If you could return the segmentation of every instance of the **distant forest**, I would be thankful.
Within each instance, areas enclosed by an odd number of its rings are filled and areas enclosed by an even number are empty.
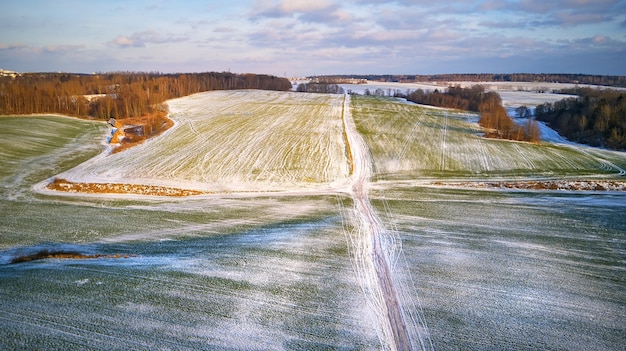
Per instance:
[[[81,117],[92,117],[101,119],[137,117],[159,113],[164,114],[166,107],[163,103],[169,99],[181,97],[204,91],[238,89],[291,90],[291,84],[289,80],[268,75],[221,73],[214,72],[175,74],[124,72],[88,74],[54,73],[25,73],[14,78],[6,76],[0,78],[0,115],[19,114],[56,113]]]
[[[357,80],[363,80],[387,82],[399,82],[403,83],[420,82],[456,82],[460,81],[479,82],[527,82],[564,83],[579,84],[602,85],[616,87],[626,87],[626,76],[589,75],[583,74],[543,74],[523,73],[503,74],[482,73],[478,74],[447,74],[425,75],[345,75],[319,76],[318,79],[340,83]]]
[[[321,82],[310,82],[308,83],[301,83],[296,87],[296,91],[299,92],[322,93],[333,94],[344,94],[344,90],[338,84]]]
[[[426,92],[420,89],[410,93],[405,96],[407,100],[417,103],[441,107],[472,111],[480,113],[480,117],[478,122],[485,130],[485,137],[523,141],[538,142],[540,139],[540,130],[536,121],[530,118],[524,126],[517,125],[507,114],[500,97],[496,92],[485,92],[485,88],[480,85],[476,85],[469,88],[462,88],[457,86],[448,88],[442,92],[438,90],[431,92]]]
[[[536,107],[535,115],[538,120],[547,122],[551,127],[570,140],[595,146],[600,146],[617,150],[626,150],[626,92],[613,90],[600,90],[585,88],[576,88],[578,89],[563,90],[562,93],[578,95],[578,97],[565,99],[552,103],[545,103]]]

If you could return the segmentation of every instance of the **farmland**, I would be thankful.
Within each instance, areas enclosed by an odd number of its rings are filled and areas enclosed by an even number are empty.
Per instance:
[[[620,168],[624,168],[623,154],[576,149],[562,145],[548,144],[517,143],[480,137],[481,131],[476,123],[472,123],[476,118],[475,114],[401,104],[390,104],[384,99],[369,99],[357,97],[368,103],[357,103],[353,110],[358,130],[366,139],[369,147],[374,155],[374,167],[377,178],[382,180],[388,178],[422,179],[426,177],[468,177],[472,178],[558,176],[593,176],[618,173]],[[607,166],[617,161],[617,166]]]
[[[175,127],[139,146],[112,155],[103,144],[109,131],[106,124],[59,117],[2,117],[0,172],[0,348],[5,349],[429,349],[619,349],[624,341],[626,314],[624,193],[612,191],[564,191],[479,188],[466,185],[495,181],[622,181],[626,154],[560,143],[535,144],[483,139],[474,114],[411,105],[386,98],[241,90],[203,93],[168,101]],[[73,182],[151,185],[201,191],[202,195],[175,197],[116,194],[65,193],[45,188],[54,176]],[[71,260],[58,257],[10,265],[10,259],[43,251],[76,252],[96,258]]]
[[[282,93],[257,91],[252,95],[243,91],[219,91],[194,95],[190,97],[168,101],[172,117],[178,125],[170,131],[146,143],[119,154],[105,155],[59,176],[75,182],[142,183],[164,185],[179,185],[184,182],[190,187],[211,192],[260,191],[295,189],[340,181],[347,177],[348,169],[342,137],[341,111],[343,106],[343,97],[328,95],[307,95],[302,98],[294,98],[294,93]]]
[[[576,146],[520,143],[480,138],[471,115],[452,111],[438,110],[403,104],[390,104],[381,98],[356,98],[352,111],[357,127],[372,152],[373,171],[370,198],[384,225],[383,232],[396,273],[396,284],[405,314],[415,324],[428,331],[435,349],[618,349],[623,341],[626,297],[623,292],[624,266],[625,221],[622,215],[626,204],[623,193],[497,190],[489,187],[482,191],[468,186],[491,180],[600,179],[620,179],[624,166],[624,154]],[[432,186],[443,180],[450,182],[462,179],[465,186]]]

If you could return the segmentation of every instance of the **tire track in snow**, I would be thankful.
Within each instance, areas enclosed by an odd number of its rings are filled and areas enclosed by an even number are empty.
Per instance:
[[[397,154],[396,161],[400,162],[405,158],[408,152],[409,146],[410,145],[417,139],[417,130],[421,127],[421,123],[418,121],[416,121],[412,123],[413,125],[409,133],[405,142],[400,150]]]
[[[619,176],[626,176],[626,170],[600,156],[596,153],[587,148],[578,146],[571,146],[572,148],[597,160],[601,164],[600,168],[604,170],[614,170],[618,172],[616,175]]]
[[[448,126],[448,113],[444,113],[444,126],[442,140],[441,149],[440,170],[441,172],[445,171],[446,168],[445,163],[446,152],[447,146],[446,141]]]
[[[367,191],[367,185],[372,173],[372,164],[365,142],[357,132],[354,122],[350,115],[348,95],[344,99],[343,119],[346,130],[347,148],[352,157],[353,166],[351,190],[358,224],[357,229],[359,238],[351,244],[357,248],[355,254],[361,280],[378,317],[382,335],[382,342],[392,350],[413,350],[414,348],[407,326],[397,290],[395,286],[390,265],[390,258],[387,252],[389,243],[385,241],[383,226],[368,198]],[[418,334],[418,342],[421,349],[426,349],[430,342],[425,344],[423,336]]]

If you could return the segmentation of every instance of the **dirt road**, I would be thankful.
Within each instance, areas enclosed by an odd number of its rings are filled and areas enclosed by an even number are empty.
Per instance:
[[[352,156],[352,186],[351,190],[355,205],[355,209],[362,237],[366,241],[363,246],[370,250],[360,258],[367,260],[371,260],[370,264],[360,265],[372,267],[376,291],[371,298],[378,296],[381,301],[377,301],[373,304],[379,307],[378,315],[387,319],[380,321],[384,336],[393,340],[382,340],[390,349],[397,350],[413,350],[412,344],[392,277],[388,258],[381,239],[384,230],[383,226],[369,200],[367,192],[367,186],[372,173],[372,164],[367,146],[357,131],[350,112],[349,96],[346,96],[343,115],[349,151]]]

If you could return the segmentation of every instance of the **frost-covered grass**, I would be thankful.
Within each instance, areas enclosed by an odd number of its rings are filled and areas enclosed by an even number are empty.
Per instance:
[[[262,349],[266,350],[337,349],[380,349],[376,328],[354,274],[344,231],[350,224],[343,220],[352,202],[344,196],[310,194],[284,197],[268,193],[262,196],[215,196],[181,199],[94,197],[41,195],[30,190],[33,184],[62,172],[102,150],[107,126],[66,118],[43,118],[20,117],[7,121],[3,136],[2,183],[0,202],[0,349],[77,349]],[[35,253],[42,250],[79,252],[123,257],[76,260],[50,259],[10,265],[11,258]]]
[[[339,348],[348,350],[377,349],[379,344],[358,285],[353,276],[339,216],[281,223],[239,231],[226,236],[209,236],[179,240],[70,246],[71,249],[138,255],[130,258],[68,261],[48,260],[18,265],[0,265],[0,349],[172,349],[185,350],[214,349],[239,350],[244,349],[289,350]]]
[[[534,144],[482,138],[479,126],[474,122],[478,119],[475,114],[423,107],[409,104],[398,103],[388,99],[356,96],[352,111],[358,129],[366,139],[374,160],[374,170],[378,179],[418,179],[422,177],[554,177],[617,174],[618,170],[607,165],[605,159],[617,164],[624,164],[626,157],[623,153],[612,153],[599,150],[589,150],[548,143]]]
[[[172,130],[146,143],[123,152],[104,157],[75,169],[62,176],[69,180],[79,182],[147,183],[165,185],[187,183],[188,187],[217,192],[247,190],[262,191],[266,190],[325,185],[345,179],[348,173],[347,162],[342,136],[342,112],[343,96],[263,91],[214,91],[169,101],[170,116],[176,123]]]
[[[222,190],[226,193],[182,199],[127,197],[59,196],[33,193],[32,185],[67,170],[103,149],[106,125],[59,117],[6,119],[0,153],[0,349],[383,349],[377,317],[364,291],[358,256],[354,235],[361,233],[348,190],[330,185],[350,177],[341,117],[343,96],[250,91],[205,93],[169,102],[177,126],[154,140],[116,155],[101,155],[65,173],[81,181],[157,182]],[[414,185],[424,178],[511,178],[609,176],[625,166],[624,154],[570,145],[517,143],[479,138],[474,115],[397,103],[390,100],[356,97],[352,113],[374,161],[374,183],[362,184],[384,229],[382,243],[392,248],[390,264],[402,309],[409,323],[423,322],[435,349],[619,349],[623,343],[626,297],[624,195],[617,193],[574,193],[453,189]],[[9,259],[44,249],[131,256],[117,259],[67,260],[54,259],[11,265]],[[228,190],[260,191],[256,194],[230,194]],[[309,188],[307,192],[265,192]]]
[[[23,190],[25,184],[28,188],[34,182],[43,180],[80,163],[94,156],[103,150],[101,143],[103,134],[106,129],[104,123],[92,122],[72,118],[57,116],[23,116],[19,117],[0,117],[0,183],[2,187],[0,193],[3,197],[10,197]]]
[[[623,193],[578,193],[449,189],[414,185],[424,178],[437,179],[463,178],[472,179],[495,178],[533,179],[540,177],[563,179],[583,177],[620,177],[626,158],[625,154],[576,145],[534,144],[480,138],[476,115],[397,103],[383,98],[355,97],[352,114],[370,149],[374,170],[369,196],[384,223],[383,240],[389,249],[399,296],[407,320],[413,324],[424,323],[434,349],[574,349],[595,350],[618,349],[623,342],[626,298],[625,289],[626,222],[623,215],[626,198]]]
[[[402,245],[395,267],[404,278],[404,305],[423,312],[435,349],[549,349],[612,350],[621,348],[626,330],[626,294],[625,290],[626,224],[623,214],[626,209],[626,198],[622,193],[602,194],[483,191],[394,186],[387,185],[372,191],[372,203],[377,207],[388,229]]]
[[[73,166],[103,149],[106,126],[72,119],[53,117],[40,120],[30,117],[8,119],[3,139],[2,196],[0,200],[0,349],[77,349],[262,349],[266,350],[339,348],[346,349],[380,349],[380,343],[360,287],[354,276],[344,231],[349,224],[343,220],[351,201],[346,197],[328,195],[203,197],[179,200],[102,197],[73,197],[40,195],[29,190],[33,184]],[[53,251],[74,251],[86,254],[121,254],[121,258],[107,258],[76,260],[51,259],[19,264],[8,264],[12,258],[45,250]],[[10,148],[21,141],[28,147]]]
[[[89,139],[100,137],[104,127],[104,123],[93,122],[72,118],[57,116],[6,116],[0,118],[1,127],[0,132],[0,161],[3,166],[0,170],[0,175],[4,175],[11,170],[10,166],[16,162],[21,162],[25,159],[30,159],[54,153],[80,138],[82,142],[94,141]]]
[[[267,197],[222,199],[204,198],[175,201],[137,199],[62,197],[37,195],[31,191],[32,185],[66,170],[104,150],[101,142],[105,139],[106,127],[103,123],[97,123],[62,117],[12,117],[2,118],[4,129],[0,129],[2,144],[0,202],[0,249],[33,245],[44,242],[67,243],[86,243],[102,241],[127,241],[160,240],[228,233],[269,223],[314,217],[333,210],[336,202],[333,198],[328,199],[322,196],[302,196],[296,199]]]

